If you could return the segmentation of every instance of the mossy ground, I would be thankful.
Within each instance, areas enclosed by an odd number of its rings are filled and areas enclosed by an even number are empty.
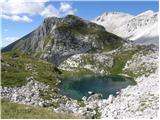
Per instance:
[[[136,48],[135,49],[123,52],[122,53],[113,55],[114,59],[114,66],[110,69],[110,73],[114,75],[121,74],[124,67],[127,61],[131,59],[133,55],[139,51],[139,50],[140,49]]]
[[[5,63],[9,65],[10,66],[6,66],[2,65],[2,76],[1,85],[4,87],[19,87],[26,84],[26,78],[32,76],[34,77],[34,79],[40,82],[44,83],[48,85],[54,86],[56,83],[57,77],[57,73],[54,66],[51,64],[41,60],[34,58],[31,57],[26,54],[20,53],[16,51],[12,52],[2,53],[2,62],[4,61]],[[31,67],[30,70],[27,70],[26,67],[28,65]]]
[[[85,75],[95,74],[95,73],[87,69],[82,68],[84,69],[80,68],[74,71],[70,71],[62,70],[61,80],[62,78],[63,80],[68,78],[75,77],[81,77]]]
[[[24,105],[15,103],[13,103],[6,101],[2,100],[1,103],[1,118],[4,119],[76,119],[76,117],[69,115],[65,114],[55,113],[44,108],[37,107],[33,107],[28,105]]]

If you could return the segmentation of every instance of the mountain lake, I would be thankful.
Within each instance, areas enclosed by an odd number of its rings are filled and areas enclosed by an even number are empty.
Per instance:
[[[70,98],[75,99],[80,99],[84,96],[88,97],[91,94],[97,93],[101,93],[103,96],[103,98],[108,98],[111,93],[112,95],[116,96],[118,91],[119,93],[121,89],[125,88],[130,85],[136,85],[136,82],[131,78],[117,75],[115,76],[108,76],[96,75],[90,76],[92,75],[85,75],[87,76],[79,77],[75,77],[69,78],[62,80],[60,84],[59,83],[60,93],[62,95],[64,95]]]

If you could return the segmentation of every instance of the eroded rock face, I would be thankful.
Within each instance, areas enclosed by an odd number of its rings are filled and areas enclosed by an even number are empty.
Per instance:
[[[79,69],[87,69],[95,73],[107,73],[107,70],[112,67],[113,67],[114,63],[113,57],[109,55],[108,55],[105,53],[97,53],[93,54],[87,53],[85,54],[78,54],[74,55],[71,57],[67,59],[63,62],[60,64],[59,68],[63,70],[67,70],[72,71]]]
[[[56,18],[54,17],[46,18],[42,24],[35,30],[27,35],[23,37],[19,40],[13,43],[2,50],[3,51],[8,51],[17,49],[21,51],[25,52],[33,56],[43,59],[52,63],[56,65],[58,65],[63,61],[69,57],[73,55],[82,53],[99,52],[105,49],[110,50],[111,50],[120,46],[124,41],[116,35],[106,32],[104,27],[101,26],[96,24],[82,19],[76,16],[70,15],[67,16],[63,18]]]

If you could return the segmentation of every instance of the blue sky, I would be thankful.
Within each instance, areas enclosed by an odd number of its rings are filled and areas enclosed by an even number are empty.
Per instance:
[[[3,47],[14,41],[19,38],[27,34],[38,27],[41,24],[45,17],[52,16],[62,17],[68,14],[73,14],[81,17],[88,20],[92,20],[96,17],[104,13],[105,12],[114,12],[112,11],[125,12],[134,15],[136,15],[145,11],[150,10],[157,12],[158,10],[158,2],[153,1],[151,2],[147,1],[147,2],[143,1],[139,2],[140,1],[134,2],[136,1],[128,2],[107,1],[95,2],[97,1],[91,2],[84,2],[80,1],[72,2],[55,2],[51,1],[53,2],[39,3],[10,3],[0,3],[0,6],[2,9],[3,14],[1,14],[2,32],[2,38],[1,36],[2,43],[2,47]]]

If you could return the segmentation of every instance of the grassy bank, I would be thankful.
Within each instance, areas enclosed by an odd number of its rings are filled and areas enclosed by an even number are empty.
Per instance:
[[[1,85],[4,87],[20,87],[26,84],[27,81],[26,80],[27,77],[31,77],[31,76],[36,80],[40,82],[44,83],[53,87],[55,87],[56,82],[57,78],[57,72],[55,68],[52,64],[46,62],[29,56],[30,55],[20,53],[16,51],[11,51],[13,52],[2,53],[2,78]]]
[[[64,114],[55,113],[48,110],[44,108],[37,107],[33,107],[31,106],[25,105],[14,103],[13,103],[6,101],[2,100],[1,103],[1,118],[4,119],[73,119],[73,118],[75,119],[76,117],[70,115]]]

